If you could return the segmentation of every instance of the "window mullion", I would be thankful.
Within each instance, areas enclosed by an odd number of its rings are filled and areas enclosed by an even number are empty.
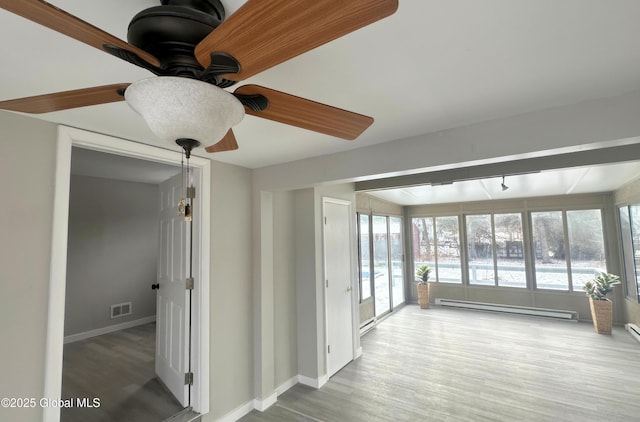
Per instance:
[[[492,249],[493,263],[494,271],[494,286],[498,287],[498,282],[497,259],[497,251],[495,235],[495,223],[494,214],[490,214],[490,223],[491,231]]]
[[[564,247],[565,259],[567,271],[568,286],[569,292],[573,292],[573,284],[571,266],[571,246],[569,242],[568,223],[566,210],[562,210],[563,227],[564,243],[565,243]]]
[[[438,243],[436,223],[436,218],[434,217],[430,217],[432,222],[432,237],[434,241],[434,254],[435,274],[435,278],[436,282],[439,282],[439,278],[438,251]],[[433,268],[432,271],[434,270]]]

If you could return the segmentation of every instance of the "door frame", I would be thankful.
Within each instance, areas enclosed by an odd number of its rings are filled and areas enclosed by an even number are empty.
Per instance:
[[[176,151],[120,139],[75,128],[59,126],[56,153],[56,162],[54,190],[53,228],[52,232],[48,312],[46,343],[44,387],[43,397],[55,400],[61,399],[62,382],[67,249],[71,161],[72,146],[76,146],[112,154],[170,164],[181,164],[181,155]],[[204,212],[210,210],[211,174],[211,160],[204,158],[192,156],[189,163],[201,173],[197,181],[198,199],[195,203],[194,214],[200,216],[200,229],[198,238],[194,246],[194,261],[200,263],[194,266],[194,275],[200,282],[200,289],[193,289],[192,310],[191,368],[194,375],[194,383],[191,390],[191,405],[195,411],[204,414],[209,413],[210,383],[209,339],[210,259],[210,212]],[[60,407],[44,407],[43,412],[43,422],[60,422]]]
[[[362,353],[361,349],[357,349],[357,340],[356,338],[359,334],[359,322],[354,311],[356,305],[357,295],[353,294],[359,289],[359,286],[354,286],[354,282],[356,278],[354,270],[354,245],[353,241],[354,235],[353,217],[349,219],[349,251],[351,295],[350,306],[352,337],[351,341],[352,355],[352,360],[358,358]],[[323,222],[322,227],[323,276],[321,281],[323,285],[324,317],[324,365],[327,378],[334,374],[329,374],[329,355],[327,346],[329,341],[329,317],[327,288],[325,282],[327,274],[326,247],[326,236],[325,225]],[[325,204],[330,203],[348,206],[348,213],[350,217],[352,216],[352,202],[345,200],[322,196],[322,220],[324,223],[325,213]]]

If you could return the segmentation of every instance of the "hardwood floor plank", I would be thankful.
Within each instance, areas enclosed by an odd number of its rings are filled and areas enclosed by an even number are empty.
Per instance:
[[[77,407],[61,409],[61,422],[126,422],[158,422],[180,411],[182,407],[156,378],[154,365],[155,353],[155,322],[136,327],[64,345],[62,399],[77,398],[100,398],[100,408],[85,408]]]
[[[434,307],[425,311],[409,304],[362,337],[363,356],[337,373],[319,390],[301,385],[295,386],[279,397],[276,404],[262,413],[254,411],[242,418],[242,422],[311,420],[317,422],[368,421],[595,421],[640,421],[637,405],[640,395],[640,345],[620,327],[614,327],[612,336],[595,335],[591,324]]]

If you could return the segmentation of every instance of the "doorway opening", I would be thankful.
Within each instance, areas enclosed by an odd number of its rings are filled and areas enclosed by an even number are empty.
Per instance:
[[[180,153],[71,128],[59,127],[54,205],[54,230],[52,238],[52,254],[47,335],[47,351],[45,365],[45,397],[56,400],[62,398],[62,388],[65,300],[67,273],[67,249],[72,146],[157,163],[179,166],[181,161]],[[185,332],[180,335],[186,340],[184,345],[170,343],[171,356],[178,356],[189,368],[188,373],[182,374],[182,380],[189,386],[185,387],[190,395],[186,402],[198,413],[204,414],[209,412],[209,307],[209,216],[205,211],[209,210],[210,174],[210,160],[192,156],[191,164],[198,174],[195,182],[197,198],[193,206],[194,223],[192,256],[193,260],[192,274],[194,281],[194,289],[182,292],[184,296],[191,298],[191,304],[181,310],[174,306],[171,310],[171,318],[181,318],[185,322],[190,320],[189,335]],[[60,421],[60,408],[44,408],[44,420],[48,422]],[[117,304],[116,309],[131,311],[126,302]],[[126,210],[127,204],[121,204]]]
[[[159,279],[162,257],[169,254],[160,254],[160,206],[163,182],[176,178],[180,180],[181,167],[110,154],[73,146],[72,150],[65,303],[65,343],[63,357],[62,399],[75,401],[77,397],[100,401],[100,406],[84,407],[75,406],[61,409],[61,422],[89,420],[164,420],[188,406],[188,401],[180,402],[166,386],[167,380],[157,374],[158,330],[164,331],[165,321],[157,322],[157,300],[160,290],[154,288],[165,281]],[[179,355],[189,357],[183,349]]]

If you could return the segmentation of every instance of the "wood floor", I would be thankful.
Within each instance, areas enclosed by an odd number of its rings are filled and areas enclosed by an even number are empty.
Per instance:
[[[155,345],[155,322],[141,326],[64,345],[62,398],[100,398],[100,408],[61,408],[61,422],[158,422],[180,411],[182,407],[156,378],[154,367]]]
[[[324,422],[365,421],[581,421],[640,421],[640,344],[621,327],[615,327],[611,336],[595,334],[591,324],[502,315],[475,311],[435,308],[421,311],[417,306],[409,305],[398,311],[362,337],[363,356],[345,367],[318,390],[298,384],[279,397],[277,403],[262,413],[254,411],[242,418],[242,422],[268,421],[273,422],[302,421]]]

